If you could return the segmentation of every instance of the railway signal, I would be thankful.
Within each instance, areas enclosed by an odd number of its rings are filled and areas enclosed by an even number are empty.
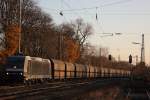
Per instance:
[[[112,57],[109,53],[108,58],[111,62],[112,58]]]
[[[129,63],[132,63],[132,57],[130,53],[129,58]]]

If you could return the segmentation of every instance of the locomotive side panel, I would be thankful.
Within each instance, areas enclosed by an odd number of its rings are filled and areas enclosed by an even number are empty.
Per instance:
[[[50,61],[48,59],[44,59],[35,57],[31,57],[30,61],[28,58],[27,65],[25,68],[26,68],[25,76],[25,80],[40,79],[50,79],[51,78],[50,69],[51,68],[50,65]]]

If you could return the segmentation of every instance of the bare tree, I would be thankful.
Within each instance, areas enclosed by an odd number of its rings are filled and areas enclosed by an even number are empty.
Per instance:
[[[64,37],[68,37],[74,41],[76,41],[76,42],[79,46],[78,45],[78,50],[75,52],[80,52],[77,54],[79,54],[78,58],[79,56],[80,58],[80,54],[81,56],[84,50],[83,48],[85,43],[88,36],[92,34],[92,26],[89,24],[84,22],[83,19],[78,19],[74,21],[73,21],[70,23],[64,23],[59,26],[60,31],[59,31],[62,35]],[[64,50],[63,49],[61,52],[64,53],[64,57],[65,55]],[[62,45],[65,46],[67,45]]]
[[[76,36],[77,38],[75,39],[79,40],[80,45],[83,46],[84,43],[88,36],[92,34],[92,26],[90,24],[86,23],[83,22],[83,19],[77,19],[74,25],[74,28],[76,32]]]

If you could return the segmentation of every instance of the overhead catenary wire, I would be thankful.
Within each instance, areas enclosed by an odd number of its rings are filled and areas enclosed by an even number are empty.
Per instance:
[[[64,0],[62,0],[62,5],[63,3],[70,9],[72,9],[70,5]],[[80,16],[77,12],[73,12],[72,14]],[[63,11],[64,13],[64,10]]]
[[[61,5],[60,9],[64,12],[69,12],[76,11],[89,10],[98,9],[102,7],[110,6],[123,3],[128,2],[133,0],[121,0],[114,2],[110,3],[102,4],[98,6],[90,7],[81,8],[73,9],[71,7],[66,1],[62,0],[61,1]],[[63,2],[69,9],[68,9],[64,10],[66,9],[62,10],[63,6]],[[44,8],[47,9],[48,9],[52,11],[58,11],[58,9],[54,9],[50,8],[52,9],[48,8]]]
[[[112,10],[111,12],[107,12],[109,11],[105,12],[107,11],[103,12],[103,15],[150,15],[150,11],[149,10],[145,11],[132,11],[128,12],[130,11],[123,12],[125,11],[119,12],[118,11],[112,12],[113,11],[115,10]],[[61,11],[57,9],[47,8],[43,7],[43,9],[49,10],[49,12],[51,12],[53,14],[59,14],[57,13]],[[79,14],[90,15],[95,15],[95,13],[90,13],[83,11],[85,12],[78,12],[78,14],[79,16]],[[64,12],[64,9],[63,12],[64,14],[73,14],[77,13],[77,12]],[[97,12],[97,16],[98,15],[102,13]]]
[[[118,0],[120,1],[109,3],[103,4],[99,6],[89,7],[76,9],[62,10],[66,12],[67,11],[78,11],[87,10],[98,9],[102,7],[110,6],[123,3],[131,1],[132,0]]]
[[[145,16],[149,16],[150,14],[150,12],[132,12],[128,13],[124,12],[106,12],[108,13],[105,12],[104,14],[104,11],[102,15],[131,15],[131,16],[134,15],[132,16],[136,15],[140,15],[143,16],[141,15]],[[85,15],[95,15],[96,14],[97,15],[97,19],[98,19],[98,15],[101,15],[101,13],[100,12],[96,13],[90,13],[84,12],[86,13],[82,12],[78,12],[78,14]],[[69,13],[65,13],[65,12],[63,13],[68,15],[75,14],[71,12]]]
[[[119,4],[131,1],[133,0],[119,0],[119,1],[106,4],[100,6],[103,7],[110,6]]]
[[[143,13],[139,12],[140,13],[134,12],[128,13],[118,12],[104,13],[103,11],[103,14],[99,13],[97,13],[98,20],[100,20],[99,17],[102,16],[118,16],[116,15],[123,16],[138,16],[136,15],[141,16],[150,16],[150,12],[141,12]],[[82,12],[78,12],[78,17],[80,15],[81,18],[81,14],[82,15],[88,16],[95,15],[95,13],[89,13],[85,12],[87,13]],[[53,12],[49,11],[51,14],[58,15],[59,12],[60,14],[60,11],[54,11],[56,12],[51,11]],[[75,15],[77,13],[74,13],[70,12],[72,13],[67,13],[63,12],[63,14],[68,15],[73,15],[71,14]]]
[[[101,10],[103,7],[110,6],[123,3],[131,1],[134,1],[132,0],[118,0],[114,2],[102,4],[100,6],[90,7],[76,9],[72,9],[70,5],[64,0],[61,0],[61,6],[60,10],[56,9],[43,8],[46,9],[47,9],[54,13],[54,12],[58,13],[58,11],[61,16],[65,14],[73,14],[77,16],[77,14],[80,18],[82,14],[83,15],[87,15],[91,16],[89,15],[94,15],[95,13],[88,13],[88,10],[91,10],[96,9],[96,15],[96,20],[98,20],[98,15],[101,15],[101,11],[100,13],[98,12],[97,12],[99,8]],[[112,12],[106,12],[102,14],[105,15],[133,15],[131,16],[138,15],[150,15],[150,14],[149,10],[148,12],[129,12],[131,11],[125,12],[114,12],[110,11]],[[65,4],[69,9],[67,10],[63,9],[63,4]],[[83,11],[85,12],[80,12]],[[78,14],[77,12],[78,10]]]
[[[96,14],[96,20],[102,30],[102,33],[105,33],[102,27],[102,21],[101,16],[106,15],[150,15],[150,13],[147,9],[148,12],[134,12],[136,11],[132,12],[103,12],[102,13],[102,8],[106,6],[116,5],[114,4],[119,4],[131,1],[132,0],[121,0],[114,2],[104,4],[100,6],[91,7],[76,9],[72,9],[72,8],[65,0],[61,0],[62,3],[61,3],[63,7],[63,3],[64,4],[70,9],[68,10],[64,10],[64,9],[62,10],[64,15],[69,14],[77,15],[81,14],[80,15],[82,14],[87,15],[94,15]],[[50,9],[50,10],[55,12],[52,13],[57,15],[59,11],[60,10],[55,9]],[[92,9],[96,9],[96,13],[90,13],[89,14],[88,10],[94,10]],[[133,34],[129,34],[125,33],[125,34],[130,35],[135,35]],[[64,20],[67,20],[67,18],[64,18]],[[85,12],[80,12],[80,11],[84,11]],[[100,9],[101,11],[99,11]],[[78,14],[77,12],[78,10]],[[64,17],[66,16],[62,16]],[[100,19],[100,23],[99,21]]]

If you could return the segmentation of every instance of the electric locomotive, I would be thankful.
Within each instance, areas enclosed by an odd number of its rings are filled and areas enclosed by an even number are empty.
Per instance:
[[[9,56],[11,57],[7,57],[5,60],[4,68],[5,70],[5,80],[8,82],[18,82],[16,81],[20,82],[18,81],[23,81],[24,77],[23,76],[24,71],[23,70],[24,66],[25,56]]]

